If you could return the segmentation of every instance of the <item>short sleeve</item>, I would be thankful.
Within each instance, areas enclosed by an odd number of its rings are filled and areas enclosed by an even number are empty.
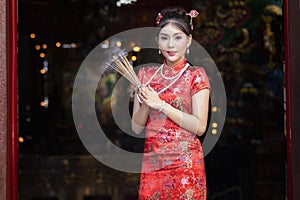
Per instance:
[[[201,90],[206,89],[210,89],[210,85],[208,77],[203,67],[198,67],[192,72],[191,87],[191,94],[192,96]]]

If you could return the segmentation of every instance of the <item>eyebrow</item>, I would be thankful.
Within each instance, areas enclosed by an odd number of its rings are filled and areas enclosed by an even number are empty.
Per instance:
[[[176,33],[174,33],[173,36],[180,35],[181,35],[185,33],[178,32]],[[165,33],[160,33],[159,35],[169,36],[169,34]]]

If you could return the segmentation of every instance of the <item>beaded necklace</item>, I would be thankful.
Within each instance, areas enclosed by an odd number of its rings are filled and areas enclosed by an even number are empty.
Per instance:
[[[168,77],[164,75],[163,70],[163,64],[160,68],[160,73],[163,78],[167,80],[171,80],[175,78],[176,78],[182,74],[181,71],[174,76],[172,77]],[[184,69],[183,67],[182,71]]]
[[[180,77],[186,70],[189,66],[189,65],[187,62],[184,67],[183,67],[179,73],[172,77],[167,77],[162,73],[162,69],[164,65],[163,63],[155,72],[147,82],[145,85],[148,85],[159,71],[160,71],[163,78],[167,80],[170,80],[175,79],[172,82],[161,90],[157,92],[159,94],[165,91],[173,85]]]

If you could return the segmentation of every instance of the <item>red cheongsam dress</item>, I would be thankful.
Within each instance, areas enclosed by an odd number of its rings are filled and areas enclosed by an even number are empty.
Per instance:
[[[206,178],[204,160],[201,143],[194,133],[187,131],[176,124],[165,115],[157,110],[151,109],[146,126],[146,137],[145,141],[139,192],[139,200],[206,200]],[[173,80],[172,77],[176,77],[176,74],[182,72],[188,61],[185,60],[174,67],[168,67],[165,63],[161,71],[159,70],[160,66],[151,66],[143,68],[139,71],[139,78],[141,83],[145,84],[151,80],[149,84],[153,88],[158,92],[165,88],[169,88],[163,92],[159,93],[160,98],[169,104],[185,113],[192,114],[192,96],[201,90],[210,88],[209,82],[205,70],[201,67],[189,66],[177,80],[172,84]]]

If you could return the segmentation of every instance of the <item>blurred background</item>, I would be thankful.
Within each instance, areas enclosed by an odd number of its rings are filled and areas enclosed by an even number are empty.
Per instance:
[[[140,174],[121,172],[110,168],[100,163],[86,150],[77,133],[72,117],[72,89],[79,67],[90,52],[101,43],[101,47],[111,52],[117,47],[122,48],[122,41],[106,39],[120,32],[135,28],[154,26],[157,13],[166,6],[181,6],[187,10],[196,9],[201,13],[194,21],[193,38],[205,48],[214,60],[222,76],[225,86],[227,98],[227,115],[222,133],[218,142],[212,151],[205,157],[208,186],[208,200],[284,200],[286,195],[286,160],[284,60],[282,0],[184,0],[149,1],[145,0],[19,0],[18,5],[19,55],[18,66],[19,80],[19,196],[21,200],[103,200],[136,200]],[[109,139],[115,144],[124,149],[135,152],[142,152],[143,140],[132,137],[122,132],[113,119],[111,111],[111,101],[112,89],[118,78],[117,74],[108,71],[100,80],[95,96],[95,106],[99,121]],[[147,55],[154,52],[141,49],[136,39],[132,37],[132,50],[128,56],[134,66],[147,62]],[[157,62],[161,62],[161,58],[157,55]]]

